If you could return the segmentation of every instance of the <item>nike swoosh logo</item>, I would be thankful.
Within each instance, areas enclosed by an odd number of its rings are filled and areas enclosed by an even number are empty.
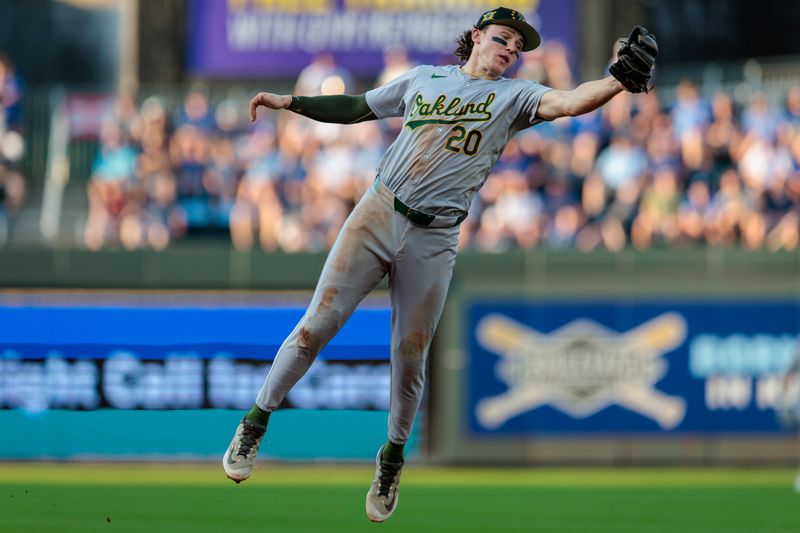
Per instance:
[[[438,78],[444,78],[448,77],[446,75],[442,75],[432,74],[431,78],[435,79]]]

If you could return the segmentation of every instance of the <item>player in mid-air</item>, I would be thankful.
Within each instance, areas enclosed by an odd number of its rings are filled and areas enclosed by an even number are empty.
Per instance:
[[[254,405],[240,423],[222,462],[227,476],[238,483],[250,476],[270,415],[309,368],[319,352],[340,329],[362,299],[388,274],[391,305],[391,383],[388,439],[377,452],[375,477],[365,498],[368,519],[379,522],[388,518],[397,507],[403,454],[423,392],[425,365],[430,343],[442,311],[455,261],[460,222],[464,220],[474,194],[480,189],[509,139],[521,130],[543,121],[584,114],[600,107],[623,90],[647,91],[657,50],[654,36],[637,26],[618,53],[618,59],[611,67],[611,76],[583,84],[570,91],[553,90],[535,82],[502,77],[523,53],[539,46],[540,36],[518,11],[501,7],[482,14],[476,25],[459,38],[456,53],[462,65],[419,66],[387,84],[361,95],[301,97],[260,92],[250,101],[250,120],[255,121],[257,108],[287,109],[318,121],[348,124],[389,117],[403,117],[403,129],[380,161],[376,179],[349,216],[329,254],[306,313],[282,345]]]

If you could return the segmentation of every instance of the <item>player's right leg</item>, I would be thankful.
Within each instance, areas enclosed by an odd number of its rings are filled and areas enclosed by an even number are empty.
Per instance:
[[[255,464],[255,454],[263,437],[259,427],[248,428],[247,421],[266,427],[268,415],[278,407],[290,390],[307,371],[320,351],[341,328],[364,297],[374,288],[387,272],[393,252],[391,245],[393,239],[390,221],[394,211],[370,189],[347,219],[327,259],[310,304],[303,317],[279,349],[253,408],[240,425],[223,459],[226,475],[238,483],[248,478]],[[255,438],[258,442],[253,445],[248,444]],[[259,414],[267,416],[258,421]]]
[[[398,507],[400,479],[404,463],[403,449],[409,438],[423,393],[426,361],[432,339],[442,313],[455,262],[458,228],[430,229],[409,226],[403,255],[396,260],[389,279],[392,307],[391,394],[388,438],[377,455],[375,476],[366,497],[366,512],[370,521],[381,522],[389,518]]]

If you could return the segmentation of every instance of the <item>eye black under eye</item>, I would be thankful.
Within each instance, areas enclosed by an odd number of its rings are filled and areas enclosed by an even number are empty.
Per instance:
[[[503,46],[507,46],[508,44],[508,42],[504,39],[500,37],[496,36],[493,36],[492,39],[493,41],[498,43]]]
[[[496,42],[504,47],[508,45],[508,41],[502,38],[497,36],[493,36],[492,39],[495,43]],[[520,54],[520,50],[514,50],[512,53],[518,58]]]

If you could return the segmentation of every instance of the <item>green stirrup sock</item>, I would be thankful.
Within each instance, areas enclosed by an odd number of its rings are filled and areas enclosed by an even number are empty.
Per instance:
[[[387,441],[383,448],[381,455],[381,459],[386,462],[395,464],[403,462],[403,454],[404,444],[396,444],[388,440]]]
[[[255,403],[246,416],[246,420],[251,423],[266,427],[271,413],[261,410]]]

